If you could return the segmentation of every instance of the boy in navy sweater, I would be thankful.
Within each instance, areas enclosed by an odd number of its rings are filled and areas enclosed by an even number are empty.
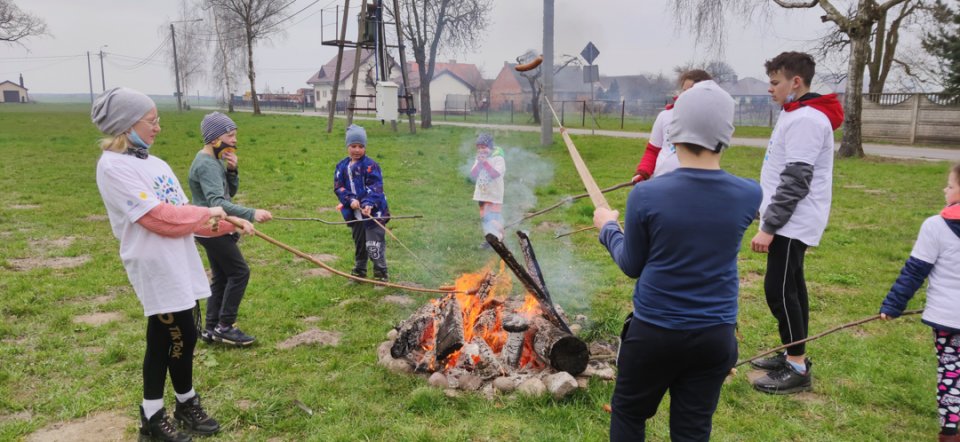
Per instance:
[[[708,441],[723,381],[738,357],[735,335],[738,291],[737,257],[745,230],[752,222],[760,204],[761,190],[757,182],[732,175],[720,169],[721,151],[728,147],[733,131],[734,100],[713,81],[700,82],[678,98],[668,130],[676,148],[681,168],[632,190],[626,203],[624,232],[617,226],[618,211],[597,208],[593,222],[600,230],[599,239],[625,274],[637,279],[633,295],[632,319],[625,324],[613,397],[610,440],[644,441],[646,420],[653,417],[666,391],[671,391],[670,428],[672,440]]]
[[[340,203],[340,209],[344,220],[348,221],[364,219],[365,221],[350,224],[355,247],[355,266],[351,273],[355,276],[367,277],[367,259],[373,261],[374,278],[383,281],[388,281],[388,273],[385,255],[385,232],[381,225],[385,225],[389,220],[390,214],[383,188],[383,178],[381,168],[377,162],[365,155],[367,140],[365,131],[361,126],[352,125],[347,128],[345,142],[349,155],[336,165],[334,180],[334,191]],[[369,219],[376,218],[380,225]]]

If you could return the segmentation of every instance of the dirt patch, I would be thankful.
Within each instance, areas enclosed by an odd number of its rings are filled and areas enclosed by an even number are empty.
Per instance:
[[[246,411],[250,410],[253,406],[253,402],[249,400],[240,400],[236,402],[237,407],[241,410]]]
[[[796,394],[790,395],[791,398],[799,402],[810,404],[824,404],[828,401],[822,396],[814,392],[802,392]]]
[[[334,207],[319,207],[317,210],[318,213],[337,212],[338,210]]]
[[[323,268],[314,268],[304,271],[304,275],[308,277],[324,277],[324,278],[328,277],[333,276],[333,273]]]
[[[740,283],[741,287],[751,287],[762,281],[765,275],[755,272],[751,271],[742,274],[740,278]]]
[[[865,185],[855,184],[849,184],[841,186],[846,189],[865,189],[866,187]]]
[[[27,421],[32,419],[33,415],[29,410],[25,410],[12,414],[0,415],[0,423],[3,423],[15,421]]]
[[[102,295],[91,299],[90,302],[96,305],[99,305],[107,303],[115,299],[116,297],[115,295],[109,294],[107,295]]]
[[[16,204],[7,206],[9,209],[18,210],[30,210],[37,209],[42,207],[41,205],[31,204]]]
[[[325,331],[317,329],[311,329],[306,331],[277,344],[275,348],[283,350],[290,349],[299,345],[317,344],[323,346],[338,346],[341,338],[341,333]]]
[[[571,230],[566,224],[562,223],[546,221],[538,224],[534,227],[534,231],[539,232],[564,233]]]
[[[21,271],[26,271],[40,268],[63,269],[78,267],[90,261],[90,257],[85,255],[74,257],[37,258],[19,258],[9,259],[8,263],[12,266],[14,270]]]
[[[767,374],[767,372],[762,370],[748,370],[746,374],[748,382],[752,384],[759,379]]]
[[[86,347],[82,347],[84,348],[82,349],[84,354],[101,354],[104,352],[104,348],[100,347],[90,346]]]
[[[311,256],[315,259],[319,261],[324,263],[328,263],[333,262],[339,259],[339,257],[335,255],[329,254],[313,254],[309,256]]]
[[[118,312],[99,312],[90,314],[77,316],[73,318],[73,322],[79,324],[85,324],[95,326],[99,326],[110,322],[122,320],[123,315]]]
[[[31,249],[41,251],[46,251],[56,249],[58,250],[66,248],[73,244],[76,239],[74,236],[67,236],[65,237],[51,239],[47,238],[34,240],[30,240],[28,244]]]
[[[83,442],[106,441],[121,441],[129,439],[125,434],[126,428],[134,422],[130,417],[119,411],[98,413],[78,420],[56,423],[42,429],[28,436],[26,442],[47,442],[64,441]]]
[[[320,317],[316,316],[310,316],[305,318],[302,320],[306,323],[315,323],[320,321],[321,319]]]
[[[412,305],[415,301],[411,298],[407,296],[399,295],[388,295],[383,297],[383,301],[389,303],[404,306],[408,305]]]
[[[84,218],[85,221],[92,222],[102,222],[110,220],[108,219],[110,218],[106,215],[102,214],[92,214]]]

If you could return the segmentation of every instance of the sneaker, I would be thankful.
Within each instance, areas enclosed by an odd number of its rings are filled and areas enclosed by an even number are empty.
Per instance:
[[[201,405],[199,395],[195,395],[194,397],[183,403],[177,402],[174,414],[174,418],[182,424],[189,432],[201,435],[211,435],[217,433],[220,429],[220,424],[214,419],[207,414]]]
[[[141,426],[139,430],[139,442],[153,441],[172,442],[192,442],[191,435],[180,432],[168,418],[163,408],[148,419],[145,417],[143,408],[141,405],[140,414]]]
[[[213,336],[213,329],[209,328],[206,328],[200,331],[200,339],[205,343],[210,344],[214,342],[215,340]]]
[[[378,281],[385,282],[389,281],[388,273],[384,271],[385,272],[379,272],[375,271],[374,274],[374,279]]]
[[[777,370],[769,372],[768,374],[754,381],[753,386],[756,390],[766,393],[773,394],[792,394],[812,390],[812,381],[811,368],[812,364],[808,358],[806,364],[807,371],[803,374],[799,373],[789,364]]]
[[[366,271],[362,271],[355,269],[351,270],[350,274],[353,276],[361,278],[365,278],[368,276],[367,275]],[[359,281],[352,280],[348,280],[353,283],[357,283]]]
[[[750,364],[754,368],[767,371],[773,371],[781,369],[787,365],[786,354],[784,353],[780,353],[774,356],[751,361]]]
[[[226,325],[219,324],[213,329],[212,336],[214,341],[237,346],[247,346],[251,345],[255,342],[255,338],[246,334],[234,325],[224,326]]]

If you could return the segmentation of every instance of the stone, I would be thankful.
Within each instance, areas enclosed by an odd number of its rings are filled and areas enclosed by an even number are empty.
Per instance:
[[[448,384],[447,377],[441,372],[435,372],[428,378],[428,384],[433,387],[440,388],[447,388]]]
[[[478,390],[482,385],[482,379],[478,376],[471,374],[467,374],[459,377],[459,388],[463,390],[472,391]]]
[[[608,366],[598,368],[594,369],[593,376],[597,377],[604,380],[616,380],[616,372],[614,368],[608,365]]]
[[[579,324],[574,323],[574,324],[569,325],[570,331],[571,329],[572,334],[577,335],[579,334],[583,327]]]
[[[580,376],[576,378],[578,384],[578,388],[583,389],[587,389],[589,386],[589,377],[584,376]]]
[[[381,343],[377,350],[378,361],[384,362],[384,360],[388,358],[392,359],[391,352],[391,348],[393,345],[393,341],[386,341]]]
[[[517,387],[517,391],[522,394],[528,396],[532,396],[534,397],[543,395],[546,391],[546,387],[543,381],[538,378],[534,377],[523,382]]]
[[[501,376],[494,379],[492,384],[497,390],[505,393],[509,393],[513,391],[517,388],[517,383],[514,378],[505,376]]]
[[[403,359],[394,359],[390,358],[392,359],[387,363],[387,368],[396,373],[400,373],[404,374],[413,372],[413,367],[411,363]]]
[[[391,341],[395,341],[398,334],[397,328],[396,330],[395,328],[390,330],[387,334],[387,339]]]
[[[555,399],[561,399],[571,392],[577,389],[578,385],[577,381],[573,376],[566,372],[559,372],[545,377],[543,382],[550,393]]]

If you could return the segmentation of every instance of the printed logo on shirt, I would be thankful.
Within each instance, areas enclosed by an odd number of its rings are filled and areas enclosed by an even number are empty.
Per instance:
[[[153,189],[157,198],[161,201],[174,205],[180,205],[185,202],[179,189],[172,177],[162,175],[154,178]]]
[[[141,200],[147,200],[148,196],[146,192],[143,192],[141,191],[138,196]]]

